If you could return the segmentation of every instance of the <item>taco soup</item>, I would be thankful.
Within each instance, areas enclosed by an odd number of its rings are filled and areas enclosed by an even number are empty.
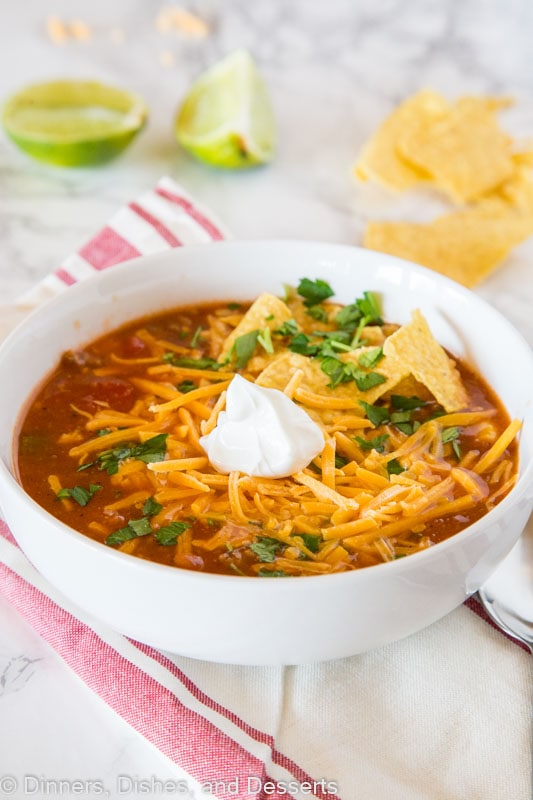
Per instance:
[[[107,334],[77,352],[66,352],[24,413],[18,440],[18,478],[29,495],[62,522],[107,546],[141,558],[191,570],[254,577],[310,576],[358,569],[409,556],[453,536],[487,513],[510,492],[517,478],[517,420],[510,420],[501,402],[479,374],[438,345],[421,311],[414,308],[410,322],[400,325],[382,319],[378,296],[368,291],[348,305],[335,304],[332,286],[322,280],[305,278],[283,298],[265,293],[248,304],[224,302],[185,307],[139,320]]]

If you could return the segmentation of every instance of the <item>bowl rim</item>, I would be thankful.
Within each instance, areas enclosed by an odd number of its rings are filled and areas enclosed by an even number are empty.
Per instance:
[[[453,280],[424,266],[390,255],[353,245],[315,240],[281,239],[249,240],[210,242],[206,251],[204,242],[141,256],[112,266],[112,275],[126,274],[135,266],[139,271],[147,261],[165,261],[172,258],[187,259],[187,252],[200,249],[207,253],[214,249],[291,249],[302,248],[360,255],[370,260],[381,260],[427,278],[462,295],[495,317],[506,330],[530,352],[529,368],[533,376],[533,351],[525,338],[504,315],[482,297]],[[501,520],[509,509],[525,498],[530,488],[529,505],[533,507],[533,457],[531,457],[513,488],[494,508],[459,532],[435,545],[404,558],[377,564],[373,567],[323,575],[285,576],[281,583],[284,587],[295,582],[309,584],[320,580],[320,585],[331,582],[371,580],[371,575],[386,569],[392,574],[400,575],[424,560],[429,560],[454,549],[465,539],[479,532],[489,517],[493,523]],[[126,563],[133,569],[168,575],[174,574],[179,579],[208,581],[219,583],[235,582],[236,578],[249,585],[263,585],[255,576],[244,576],[195,571],[138,558],[106,546],[64,523],[45,509],[26,492],[15,476],[14,443],[16,428],[10,431],[11,443],[11,455],[9,467],[0,456],[0,476],[19,496],[21,501],[29,503],[44,522],[56,525],[63,534],[77,539],[80,544],[121,563]],[[108,270],[101,270],[78,282],[35,309],[11,331],[0,345],[0,365],[4,354],[34,321],[54,310],[55,306],[63,306],[68,298],[82,293],[88,282],[96,284],[106,280]],[[44,374],[27,397],[27,402],[46,376]],[[130,321],[140,318],[136,315],[129,317]],[[168,308],[179,307],[172,303]]]

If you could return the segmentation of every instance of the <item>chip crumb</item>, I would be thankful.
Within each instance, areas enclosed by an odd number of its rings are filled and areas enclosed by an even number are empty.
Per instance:
[[[170,67],[174,66],[176,59],[174,54],[170,51],[166,50],[161,52],[159,56],[159,61],[162,67]]]
[[[92,31],[89,25],[85,22],[81,20],[73,20],[68,27],[71,37],[79,41],[87,41],[91,39],[92,35]]]
[[[61,45],[70,40],[83,41],[89,41],[92,37],[92,30],[88,23],[80,19],[76,19],[71,21],[65,21],[56,16],[50,16],[46,21],[46,30],[49,38],[55,45]]]
[[[155,27],[160,33],[177,32],[187,37],[200,39],[207,37],[210,31],[207,22],[198,15],[181,7],[172,7],[168,6],[162,8],[157,15],[155,22]]]
[[[66,26],[60,18],[56,16],[47,17],[46,24],[46,29],[48,37],[54,44],[61,45],[68,39],[68,34]]]

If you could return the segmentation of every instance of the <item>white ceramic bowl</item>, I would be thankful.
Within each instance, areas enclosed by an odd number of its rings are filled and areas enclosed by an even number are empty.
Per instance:
[[[1,410],[0,504],[19,545],[39,571],[74,603],[118,631],[156,647],[195,658],[242,664],[292,664],[349,656],[399,639],[426,627],[458,606],[486,580],[519,537],[533,505],[533,356],[528,345],[501,315],[471,292],[434,273],[392,257],[347,246],[290,242],[195,245],[115,267],[71,288],[23,322],[0,349]],[[199,301],[252,299],[265,289],[280,294],[284,283],[295,284],[303,277],[328,279],[341,302],[351,302],[366,289],[382,294],[384,319],[404,323],[413,308],[420,307],[439,342],[472,364],[496,390],[511,415],[525,421],[520,438],[520,478],[515,488],[494,510],[461,533],[419,554],[370,568],[335,575],[274,580],[205,574],[155,564],[112,550],[65,526],[30,499],[14,478],[13,452],[19,417],[36,387],[56,364],[63,349],[78,347],[117,325],[145,314]]]

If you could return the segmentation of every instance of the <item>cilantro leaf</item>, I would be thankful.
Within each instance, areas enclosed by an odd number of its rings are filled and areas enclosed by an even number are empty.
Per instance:
[[[394,424],[409,422],[411,421],[412,412],[409,410],[404,410],[402,411],[395,411],[390,414],[390,421]]]
[[[197,385],[193,381],[189,380],[185,380],[177,385],[177,389],[182,393],[187,393],[196,389]]]
[[[329,388],[335,388],[340,384],[348,381],[352,379],[352,375],[346,370],[346,365],[334,355],[322,357],[320,365],[321,369],[330,378],[330,382],[327,384]]]
[[[334,293],[329,284],[323,280],[319,279],[313,281],[307,278],[302,278],[297,288],[298,294],[304,298],[304,304],[309,307],[314,306],[334,295]]]
[[[250,549],[257,557],[260,562],[270,563],[274,561],[276,556],[276,552],[281,545],[279,541],[270,537],[258,537],[255,542],[250,545]]]
[[[335,320],[339,328],[351,333],[356,329],[361,319],[362,315],[358,305],[354,303],[354,304],[345,305],[336,315]]]
[[[254,352],[260,332],[259,330],[254,330],[236,338],[232,350],[234,352],[236,360],[236,369],[243,369],[247,364]]]
[[[190,522],[178,521],[174,521],[160,528],[155,532],[155,538],[158,543],[165,546],[170,546],[176,544],[178,537],[186,530],[191,527]]]
[[[204,369],[217,370],[221,368],[224,365],[208,357],[195,358],[189,357],[179,357],[174,353],[170,352],[163,355],[162,359],[165,363],[169,363],[173,366],[191,368],[202,370]]]
[[[269,327],[265,327],[265,328],[258,332],[257,341],[269,355],[274,353],[274,349],[271,336],[271,331]]]
[[[283,570],[270,570],[262,568],[258,571],[257,575],[261,577],[275,578],[282,577],[288,577]]]
[[[194,332],[192,338],[191,337],[190,347],[192,348],[196,348],[200,340],[200,337],[203,329],[201,325],[198,325],[198,326]]]
[[[102,489],[102,486],[98,484],[89,484],[89,489],[79,486],[75,486],[71,488],[63,488],[57,492],[56,497],[59,499],[71,498],[81,506],[86,506],[91,498],[93,497],[96,492]]]
[[[365,291],[362,298],[357,298],[356,303],[360,310],[362,315],[366,318],[366,324],[372,323],[379,325],[383,324],[377,296],[373,292]]]
[[[163,506],[154,499],[154,497],[149,497],[145,502],[143,506],[143,514],[146,516],[155,516],[162,510]]]
[[[424,401],[415,396],[409,397],[392,394],[391,397],[391,404],[393,408],[403,411],[413,410],[427,405],[427,401]]]
[[[379,362],[384,356],[382,347],[375,347],[359,355],[358,362],[361,367],[370,369],[376,366]]]
[[[306,314],[316,320],[326,322],[328,321],[328,316],[326,310],[322,307],[318,305],[312,305],[307,308]]]
[[[364,410],[367,417],[372,423],[376,427],[389,421],[389,412],[386,408],[373,405],[361,400],[358,401]]]
[[[303,333],[297,333],[291,340],[288,346],[288,349],[293,352],[312,357],[317,355],[320,349],[319,345],[311,343],[310,337]]]
[[[124,459],[131,458],[148,463],[160,461],[164,460],[166,449],[166,440],[169,434],[158,434],[142,444],[134,445],[130,444],[120,445],[114,448],[101,452],[94,463],[99,462],[99,468],[104,470],[110,475],[117,474],[119,465]]]
[[[360,391],[367,391],[375,386],[382,384],[387,380],[385,376],[377,372],[370,372],[366,373],[359,371],[354,376],[355,383]]]
[[[334,461],[335,463],[335,468],[340,469],[341,469],[349,463],[349,459],[346,458],[337,454],[336,453]]]
[[[126,526],[113,532],[106,538],[105,543],[109,545],[115,545],[124,543],[126,541],[146,535],[152,532],[150,524],[148,519],[144,517],[136,520],[130,520]]]
[[[461,460],[462,454],[458,440],[460,435],[460,431],[459,427],[451,427],[443,429],[442,434],[442,441],[444,444],[451,443],[453,450],[457,460]]]
[[[370,439],[365,439],[359,436],[355,436],[354,439],[359,446],[360,446],[362,450],[370,450],[375,449],[377,452],[382,453],[385,451],[385,444],[389,438],[389,434],[382,434]]]
[[[304,546],[313,553],[317,553],[319,549],[320,545],[322,541],[322,537],[320,534],[298,533],[298,532],[291,535],[296,536],[302,539]]]
[[[406,468],[402,466],[398,459],[394,458],[386,463],[387,472],[389,476],[397,474],[400,474],[405,471]]]
[[[364,291],[362,298],[357,298],[354,302],[343,307],[336,316],[336,321],[339,327],[353,333],[357,329],[359,333],[364,326],[370,324],[383,324],[380,313],[379,304],[376,296],[373,292]],[[359,341],[359,336],[356,340]]]
[[[298,325],[296,321],[292,318],[288,319],[281,326],[273,331],[275,335],[286,336],[294,336],[298,331]]]

